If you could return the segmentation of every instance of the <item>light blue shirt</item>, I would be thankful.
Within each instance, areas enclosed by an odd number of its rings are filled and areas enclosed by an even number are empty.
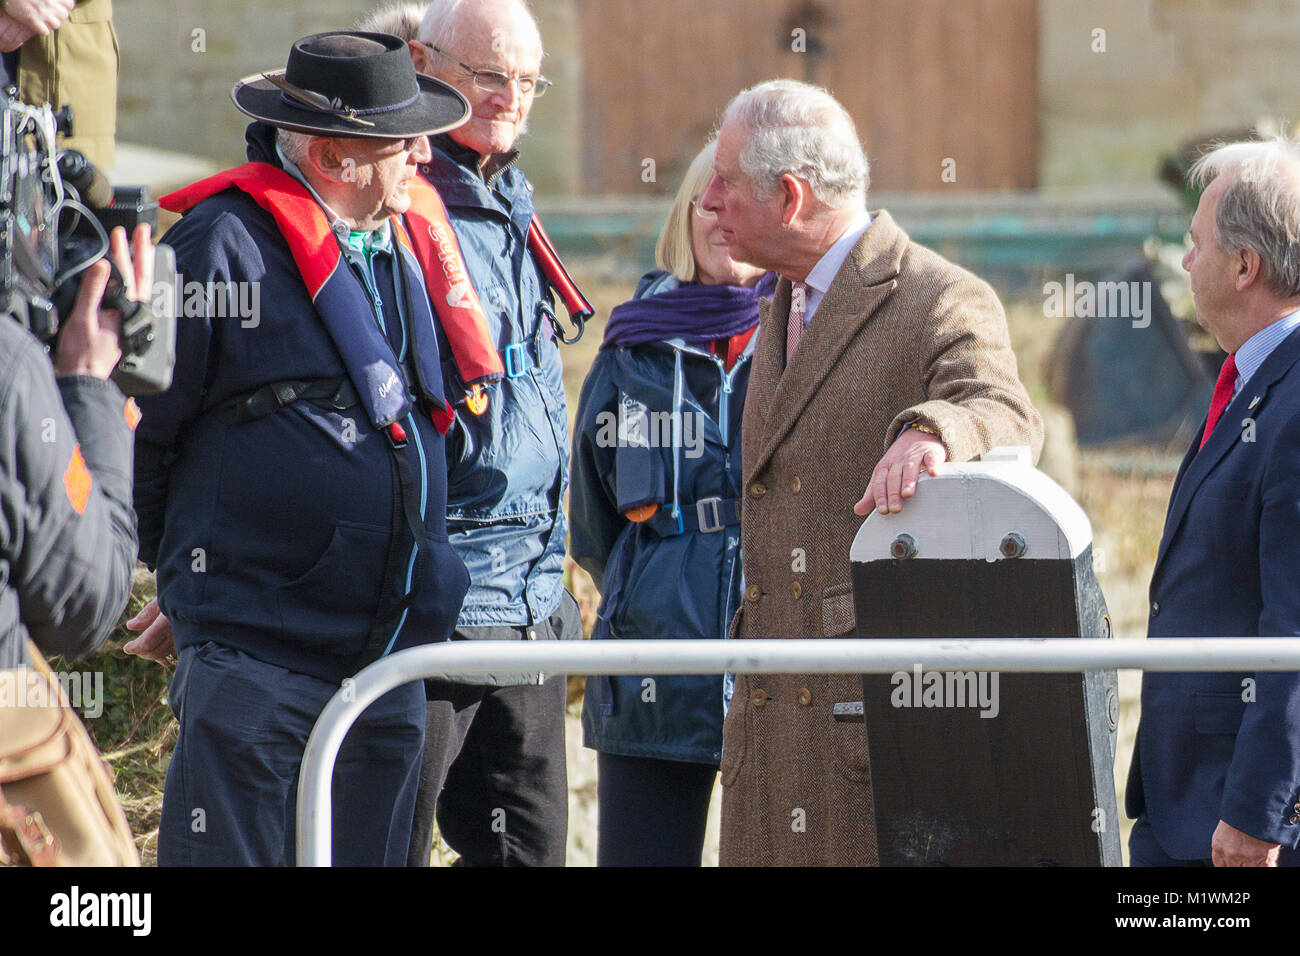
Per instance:
[[[805,278],[804,283],[807,287],[805,302],[804,326],[807,327],[823,297],[841,268],[848,255],[871,224],[872,218],[869,212],[864,209],[832,245]]]
[[[1237,375],[1234,385],[1234,396],[1241,391],[1276,347],[1293,331],[1300,326],[1300,309],[1270,324],[1253,335],[1234,353]]]

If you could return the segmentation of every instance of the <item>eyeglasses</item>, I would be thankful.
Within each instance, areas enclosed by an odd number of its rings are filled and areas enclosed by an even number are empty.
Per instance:
[[[541,98],[554,83],[543,76],[531,76],[512,77],[500,71],[476,69],[457,59],[433,44],[423,43],[428,48],[450,59],[472,75],[474,86],[482,91],[496,93],[507,91],[511,82],[516,84],[521,95],[531,94],[536,98]]]
[[[715,211],[705,209],[700,204],[700,200],[690,200],[690,205],[696,214],[703,220],[716,220],[717,216]]]

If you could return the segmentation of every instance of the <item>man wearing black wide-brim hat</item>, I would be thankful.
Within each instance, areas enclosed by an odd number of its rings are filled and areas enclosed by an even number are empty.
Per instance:
[[[428,136],[465,122],[466,100],[445,84],[416,74],[401,41],[384,33],[309,36],[293,44],[286,68],[242,80],[231,93],[237,107],[255,119],[246,132],[249,163],[166,196],[162,204],[185,215],[167,234],[187,287],[205,290],[181,301],[175,382],[167,394],[144,400],[135,453],[141,558],[157,570],[159,599],[128,624],[143,633],[126,649],[152,659],[180,656],[169,699],[181,726],[164,793],[158,852],[160,865],[280,864],[293,863],[296,779],[309,732],[325,703],[359,668],[398,649],[448,639],[469,580],[463,563],[446,541],[446,433],[453,415],[445,400],[428,276],[414,257],[401,215],[434,229],[445,215],[435,195],[412,195],[411,178],[429,154]],[[405,864],[423,734],[424,696],[418,683],[394,690],[371,706],[347,736],[334,775],[334,860],[341,864]]]

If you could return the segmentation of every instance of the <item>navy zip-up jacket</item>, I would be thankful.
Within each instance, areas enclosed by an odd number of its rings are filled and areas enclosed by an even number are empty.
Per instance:
[[[305,285],[273,218],[244,193],[231,189],[201,202],[166,234],[183,277],[181,306],[189,306],[195,282],[259,283],[260,314],[213,317],[211,308],[187,309],[178,322],[177,367],[171,391],[139,401],[143,416],[137,432],[135,501],[140,523],[141,558],[158,570],[159,602],[173,626],[177,648],[209,641],[240,649],[259,659],[332,682],[354,673],[380,606],[392,536],[399,536],[403,570],[397,585],[413,595],[390,651],[448,639],[469,580],[463,563],[446,541],[446,443],[427,416],[415,410],[401,421],[409,436],[402,453],[419,479],[426,546],[411,564],[410,533],[395,504],[395,468],[388,436],[373,429],[360,406],[336,413],[302,400],[262,419],[231,425],[212,412],[227,402],[272,382],[337,378],[346,374],[342,359],[312,304]],[[374,264],[389,341],[397,354],[404,342],[393,281],[393,259],[381,255]],[[249,127],[249,159],[278,165],[271,129],[256,123]],[[424,294],[422,280],[408,267],[414,294]],[[375,314],[362,314],[356,321],[377,322]]]
[[[599,352],[583,385],[575,427],[571,505],[573,558],[590,573],[603,594],[591,639],[722,639],[740,601],[742,586],[740,528],[736,522],[709,532],[696,524],[680,533],[665,533],[657,522],[633,523],[624,516],[630,508],[654,503],[665,514],[674,502],[694,517],[702,500],[738,500],[741,477],[741,422],[756,335],[728,373],[722,359],[678,342],[654,342],[632,347],[605,347]],[[633,675],[588,677],[582,719],[585,746],[610,754],[716,764],[721,760],[724,678],[720,675],[653,676]],[[647,447],[608,440],[619,417],[664,414],[680,415],[683,447],[675,449],[652,439]],[[641,280],[637,298],[676,286],[673,277],[658,273]]]

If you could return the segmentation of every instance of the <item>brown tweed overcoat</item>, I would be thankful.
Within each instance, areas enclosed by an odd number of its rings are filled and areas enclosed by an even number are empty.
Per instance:
[[[841,267],[805,332],[793,361],[785,368],[785,336],[792,286],[782,279],[771,303],[761,303],[759,337],[744,414],[742,540],[746,592],[729,634],[733,638],[850,637],[855,626],[848,549],[862,521],[851,509],[862,495],[878,460],[904,427],[913,421],[937,430],[952,460],[972,460],[998,445],[1029,445],[1036,459],[1042,443],[1042,422],[1018,376],[1002,306],[989,285],[910,239],[882,210]],[[724,727],[721,864],[726,865],[871,865],[877,860],[867,741],[863,725],[832,721],[833,704],[862,699],[858,675],[739,675]]]

